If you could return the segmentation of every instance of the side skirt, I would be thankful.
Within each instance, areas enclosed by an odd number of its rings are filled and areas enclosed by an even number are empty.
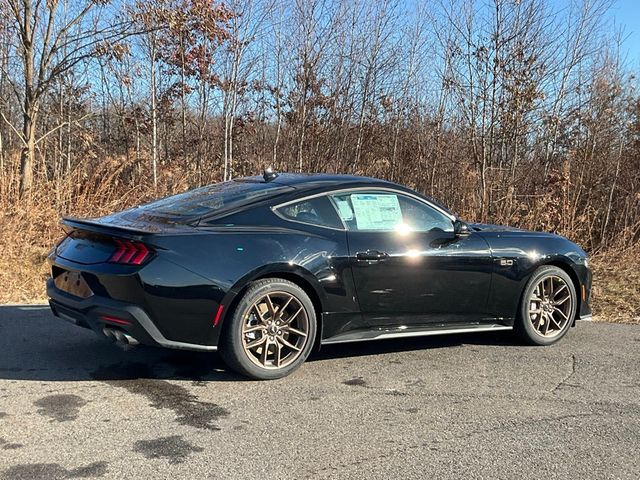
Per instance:
[[[467,325],[456,327],[446,327],[438,328],[434,327],[426,328],[389,328],[370,330],[353,331],[335,336],[321,341],[322,345],[326,345],[352,342],[400,338],[415,337],[465,333],[505,331],[513,330],[513,326],[507,326],[500,324],[482,324],[480,325]]]

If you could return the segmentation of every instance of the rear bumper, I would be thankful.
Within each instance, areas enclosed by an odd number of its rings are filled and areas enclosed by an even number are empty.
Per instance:
[[[47,281],[47,292],[51,309],[54,315],[80,326],[94,330],[98,336],[106,338],[102,331],[105,327],[121,329],[142,344],[177,349],[200,351],[216,351],[218,346],[196,344],[176,341],[165,338],[149,316],[142,308],[138,306],[94,295],[84,299],[78,298],[60,290],[55,286],[54,281],[50,277]],[[124,321],[115,324],[109,318]]]

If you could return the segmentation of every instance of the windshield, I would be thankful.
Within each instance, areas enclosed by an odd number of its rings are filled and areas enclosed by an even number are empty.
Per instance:
[[[241,180],[234,180],[198,188],[141,206],[140,209],[152,214],[195,217],[214,213],[234,207],[239,207],[253,202],[292,189],[287,186],[264,182]]]

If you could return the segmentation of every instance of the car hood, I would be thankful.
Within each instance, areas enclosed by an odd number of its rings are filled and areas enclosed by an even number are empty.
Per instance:
[[[500,225],[492,224],[472,223],[468,225],[473,231],[484,232],[526,232],[528,231],[519,228]]]
[[[477,232],[486,237],[500,237],[504,236],[515,237],[521,237],[554,238],[565,238],[551,232],[527,230],[509,226],[490,224],[473,223],[468,225],[472,231]]]

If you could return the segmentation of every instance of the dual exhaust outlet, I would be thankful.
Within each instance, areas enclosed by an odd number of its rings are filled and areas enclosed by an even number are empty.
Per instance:
[[[112,341],[125,348],[129,348],[137,345],[140,343],[136,339],[127,333],[121,330],[105,327],[102,331],[106,338]]]

